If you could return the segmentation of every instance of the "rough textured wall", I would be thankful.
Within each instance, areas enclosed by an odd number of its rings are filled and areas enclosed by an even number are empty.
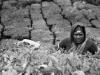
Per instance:
[[[3,39],[8,39],[10,38],[15,39],[19,39],[19,40],[27,38],[32,40],[39,41],[43,42],[44,43],[56,44],[61,40],[66,37],[68,37],[70,33],[70,29],[73,24],[77,22],[81,22],[85,24],[87,32],[88,32],[97,38],[100,37],[99,34],[100,36],[100,7],[99,5],[100,2],[96,0],[95,2],[98,3],[97,5],[93,4],[93,0],[91,2],[88,0],[89,1],[85,1],[89,3],[80,2],[76,2],[81,0],[74,1],[76,0],[0,0],[0,38]]]

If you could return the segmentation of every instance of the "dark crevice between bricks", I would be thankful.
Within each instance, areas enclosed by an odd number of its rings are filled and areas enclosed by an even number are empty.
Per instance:
[[[47,18],[44,17],[44,15],[42,7],[42,4],[43,0],[40,4],[41,5],[41,9],[40,7],[42,17],[46,24],[46,26],[49,28],[50,32],[52,28],[52,24],[51,27],[47,22]]]
[[[2,23],[1,18],[1,12],[3,9],[2,8],[3,4],[3,0],[1,0],[0,9],[0,26],[1,24],[3,28],[1,30],[1,35],[0,39],[1,41],[4,37],[4,34],[3,34],[5,27],[6,26]]]
[[[72,21],[68,18],[64,16],[66,15],[62,14],[63,19],[65,19],[69,22],[71,26],[73,25]]]
[[[64,17],[66,16],[62,14],[63,10],[61,6],[62,5],[60,5],[56,2],[53,0],[42,0],[45,1],[52,2],[58,6],[60,8],[61,12],[59,13],[62,17],[64,19],[68,21],[69,21],[69,22],[72,27],[72,23],[71,20],[66,17]],[[53,33],[54,41],[53,39],[53,44],[57,43],[56,42],[56,33],[52,31],[52,29],[53,25],[49,25],[49,30]]]
[[[44,17],[42,9],[42,1],[41,4],[41,12],[42,16],[45,21],[47,26],[48,26],[49,30],[51,31],[53,35],[53,40],[52,44],[55,45],[56,43],[56,37],[57,39],[56,34],[54,31],[52,31],[52,27],[55,25],[48,25],[47,20],[48,19]],[[63,10],[61,6],[62,5],[60,5],[56,2],[53,0],[41,0],[43,1],[52,2],[58,6],[60,8],[61,12],[59,13],[62,17],[64,19],[68,21],[69,21],[70,25],[72,26],[72,24],[71,20],[67,18],[62,14]]]
[[[28,11],[29,13],[30,24],[30,28],[34,29],[33,25],[32,27],[33,23],[33,22],[31,14],[31,8],[30,10],[31,6],[30,4]],[[32,30],[29,30],[29,39],[31,39],[32,38],[31,33]]]
[[[1,36],[0,40],[8,38],[6,39],[9,39],[12,37],[8,36],[4,36],[4,32],[5,26],[1,21],[0,24],[1,24],[3,28],[1,30]]]
[[[40,2],[36,1],[28,1],[20,3],[20,1],[18,1],[17,8],[21,8],[20,7],[24,8],[28,7],[28,14],[29,12],[28,17],[30,20],[30,25],[28,27],[33,29],[30,30],[29,31],[29,38],[27,39],[31,39],[32,38],[31,34],[32,30],[34,30],[34,27],[32,26],[33,24],[33,22],[31,14],[31,5],[34,4],[38,4],[36,3],[40,4]]]
[[[69,0],[71,1],[71,5],[73,5],[74,1],[73,0]]]
[[[52,44],[55,45],[56,41],[56,36],[55,32],[52,31],[52,29],[53,25],[49,25],[47,22],[47,18],[44,17],[44,14],[42,8],[42,1],[40,5],[41,5],[41,9],[40,7],[42,18],[43,18],[45,22],[47,27],[48,27],[50,32],[52,32],[53,36],[53,39]]]
[[[18,9],[20,7],[24,8],[28,7],[28,15],[27,19],[28,17],[30,21],[30,25],[27,27],[31,28],[29,31],[29,35],[28,39],[31,39],[32,38],[31,33],[33,29],[34,31],[34,27],[32,26],[33,24],[33,22],[31,14],[31,5],[36,3],[38,2],[32,1],[29,2],[29,1],[26,2],[21,4],[21,5],[22,6],[18,5]]]
[[[56,43],[56,33],[55,32],[51,32],[53,33],[53,42],[52,42],[54,46]]]
[[[70,19],[66,18],[64,14],[62,14],[63,10],[64,9],[60,6],[62,5],[60,5],[56,2],[53,0],[52,2],[57,5],[60,9],[61,10],[59,14],[61,15],[63,19],[67,20],[70,24],[72,27],[72,23]],[[56,45],[56,40],[57,36],[56,38],[56,34],[57,33],[53,32],[54,38],[54,42]]]
[[[53,3],[54,3],[60,8],[61,12],[59,13],[62,17],[63,19],[67,20],[70,24],[72,27],[72,23],[70,19],[64,16],[66,15],[62,14],[63,10],[63,7],[62,9],[61,4],[60,6],[57,2],[53,1]]]
[[[3,7],[3,1],[4,1],[6,0],[1,0],[0,9],[0,25],[2,25],[1,33],[0,34],[1,34],[0,41],[3,39],[11,39],[11,36],[5,36],[4,34],[5,26],[3,22],[1,20],[1,11],[3,10],[2,5]]]
[[[40,12],[44,21],[45,21],[47,28],[49,26],[47,22],[47,18],[44,17],[44,14],[42,8],[42,2],[40,4],[41,6],[40,11],[42,12]]]
[[[31,11],[30,7],[31,9],[31,5],[25,5],[30,8],[28,8],[28,13],[29,13],[27,18],[31,19],[30,20],[30,25],[27,27],[32,28],[32,30],[31,28],[29,31],[29,37],[25,37],[26,39],[31,39],[31,32],[34,28],[33,29],[32,27],[33,21],[32,19],[30,9]],[[1,15],[0,18],[0,23],[2,26],[3,27],[1,31],[1,40],[4,39],[13,39],[11,36],[7,35],[4,35],[5,27],[5,26],[1,21]],[[24,37],[20,36],[16,37],[18,38],[13,38],[18,40],[22,40]],[[2,9],[3,1],[0,6],[0,11],[2,11]]]
[[[91,27],[96,28],[98,28],[96,26],[92,24],[92,21],[96,19],[88,19],[87,15],[83,14],[84,18],[88,20],[91,25]]]
[[[53,2],[53,0],[42,0],[42,2],[46,2],[44,1],[49,2]]]

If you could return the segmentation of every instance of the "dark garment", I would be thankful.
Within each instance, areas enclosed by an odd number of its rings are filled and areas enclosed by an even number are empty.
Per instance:
[[[95,42],[89,39],[86,41],[86,42],[85,46],[83,50],[82,54],[86,53],[88,50],[91,54],[95,54],[95,51],[96,53],[98,49],[97,48],[96,44],[94,43]],[[67,50],[68,53],[68,51],[71,47],[72,46],[71,39],[69,38],[67,38],[63,40],[59,43],[59,48],[61,48],[65,50]]]

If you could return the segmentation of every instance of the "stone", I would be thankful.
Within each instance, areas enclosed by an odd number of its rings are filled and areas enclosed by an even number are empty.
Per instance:
[[[38,20],[42,18],[42,16],[40,8],[41,8],[40,5],[41,4],[32,4],[31,7],[30,11],[32,20]]]
[[[31,7],[31,9],[40,9],[41,7],[42,6],[38,3],[34,4],[32,4]]]
[[[82,10],[84,11],[80,11],[87,17],[88,20],[95,19],[96,19],[96,13],[94,11],[93,13],[91,9],[91,12],[86,10]]]
[[[45,43],[52,43],[53,37],[51,32],[49,31],[42,30],[40,29],[36,29],[38,30],[33,30],[31,33],[32,38],[31,39],[35,41],[39,41]]]
[[[65,6],[71,6],[71,0],[55,0],[53,1],[57,2],[58,5]]]
[[[4,22],[12,19],[10,18],[12,17],[10,17],[12,12],[15,10],[7,9],[3,9],[1,12],[1,21]]]
[[[78,11],[72,7],[70,6],[71,7],[66,7],[62,13],[66,19],[72,23],[73,25],[76,21],[77,22],[76,16],[77,17],[79,13],[81,15],[79,11]]]
[[[14,19],[13,19],[9,21],[4,22],[4,25],[8,27],[8,26],[21,27],[30,27],[31,26],[30,21],[30,19],[28,18],[16,18]]]
[[[2,38],[1,33],[3,30],[3,25],[0,24],[0,38]]]
[[[42,19],[38,20],[34,20],[32,26],[35,30],[36,29],[48,30],[48,28],[44,20]]]
[[[53,24],[51,31],[52,29],[52,33],[53,31],[56,37],[55,38],[55,44],[56,44],[62,40],[63,39],[67,37],[67,34],[69,37],[69,32],[71,28],[71,27],[70,23],[66,20],[61,20],[59,23],[59,21],[55,24]]]
[[[80,18],[78,18],[77,22],[80,22],[84,24],[84,26],[89,27],[87,26],[91,26],[90,22],[88,22],[90,21],[83,17]]]
[[[19,2],[41,2],[41,0],[19,0]]]
[[[96,20],[92,20],[91,22],[93,26],[97,27],[95,28],[100,28],[100,21]]]
[[[100,39],[100,29],[90,27],[86,27],[86,32],[87,36],[89,36],[95,40],[98,41],[100,41],[99,37]]]
[[[2,9],[1,16],[1,21],[4,23],[8,21],[11,21],[16,19],[20,19],[25,17],[28,18],[29,16],[28,9],[17,9],[19,10],[11,9],[4,9],[3,11]]]
[[[48,26],[49,25],[55,25],[60,24],[62,23],[58,20],[53,18],[51,18],[47,19]]]
[[[3,27],[4,26],[0,24],[0,33],[2,31]]]
[[[6,27],[4,33],[3,31],[4,35],[5,36],[6,36],[16,39],[20,39],[29,38],[29,33],[30,29],[28,27],[24,28],[26,27],[14,27],[8,26],[10,27]]]
[[[38,12],[36,12],[32,11],[31,13],[31,17],[34,22],[34,20],[38,20],[42,19],[42,15]]]
[[[55,32],[56,38],[56,44],[57,44],[62,40],[66,38],[70,37],[70,31],[68,31],[72,28],[69,27],[69,30],[63,31],[65,30],[61,30],[58,28],[56,28],[54,34]]]
[[[11,15],[12,16],[16,17],[20,16],[23,17],[27,17],[25,18],[29,17],[29,8],[21,8],[19,9],[14,11]]]
[[[58,14],[62,11],[61,10],[55,3],[51,2],[43,2],[42,5],[42,10],[45,18],[48,18],[49,16]]]
[[[82,10],[77,10],[75,9],[74,11],[73,7],[67,7],[63,12],[63,14],[65,17],[66,18],[72,23],[72,25],[77,22],[80,22],[85,23],[86,26],[91,26],[90,22],[88,22],[92,19],[95,19],[95,14],[94,12],[92,16],[92,12],[88,12],[90,11],[84,9]],[[67,10],[67,8],[68,8],[68,9]]]
[[[17,2],[16,0],[6,0],[8,1],[3,1],[3,5],[2,8],[5,9],[5,8],[8,9],[16,8]]]
[[[2,8],[11,8],[11,6],[9,2],[10,1],[4,1],[3,4]]]
[[[56,32],[56,31],[59,30],[59,31],[70,31],[71,26],[70,23],[67,20],[64,20],[63,19],[57,22],[56,24],[53,25],[52,30],[53,32]],[[58,29],[56,30],[56,29]]]
[[[48,25],[53,25],[60,24],[61,23],[63,19],[61,15],[59,14],[55,14],[57,15],[52,15],[48,17],[50,18],[47,18],[47,21]]]
[[[83,11],[80,11],[76,13],[75,21],[76,20],[78,22],[84,23],[85,26],[91,26],[90,22],[88,22],[90,21],[86,19],[88,18],[85,18],[82,12]]]

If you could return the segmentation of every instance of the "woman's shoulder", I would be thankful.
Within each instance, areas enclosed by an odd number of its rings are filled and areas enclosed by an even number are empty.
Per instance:
[[[87,48],[93,48],[97,49],[97,46],[94,40],[92,39],[88,39],[86,45]]]
[[[94,53],[98,51],[97,45],[96,45],[94,40],[92,39],[88,39],[86,45],[86,49],[89,50],[92,54],[96,54]]]
[[[71,42],[70,38],[64,38],[64,39],[59,42],[61,43],[67,43]]]
[[[58,47],[59,48],[66,49],[70,49],[68,48],[72,45],[71,44],[70,38],[65,38],[59,42]]]
[[[93,39],[88,39],[87,42],[87,44],[91,45],[96,43],[95,42]]]

